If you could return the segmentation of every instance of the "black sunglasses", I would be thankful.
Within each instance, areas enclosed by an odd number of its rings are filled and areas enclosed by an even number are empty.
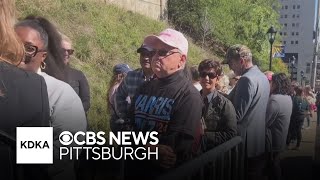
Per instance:
[[[150,51],[146,49],[143,49],[142,51],[141,49],[139,53],[143,56],[152,56],[156,53],[154,51]]]
[[[202,78],[206,78],[207,75],[210,79],[213,79],[217,77],[217,74],[213,72],[200,72],[200,77]]]
[[[46,50],[44,49],[38,49],[38,47],[30,44],[24,44],[24,46],[26,54],[33,57],[36,56],[37,53],[42,52],[46,52]]]
[[[74,50],[72,49],[65,49],[63,48],[64,51],[68,53],[68,55],[72,55],[74,52]]]

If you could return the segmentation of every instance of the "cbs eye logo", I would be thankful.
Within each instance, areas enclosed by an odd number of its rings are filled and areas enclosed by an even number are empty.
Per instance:
[[[59,140],[61,144],[66,146],[70,145],[73,141],[73,136],[71,132],[67,131],[63,131],[59,136]]]

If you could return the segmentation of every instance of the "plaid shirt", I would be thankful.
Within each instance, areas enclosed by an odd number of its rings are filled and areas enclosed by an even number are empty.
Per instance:
[[[128,72],[127,76],[124,79],[117,90],[115,98],[116,102],[115,103],[116,111],[119,118],[126,119],[127,117],[127,113],[129,105],[127,99],[128,95],[129,96],[131,101],[139,88],[144,82],[152,80],[150,79],[152,78],[147,79],[143,72],[144,71],[140,68],[133,71]]]

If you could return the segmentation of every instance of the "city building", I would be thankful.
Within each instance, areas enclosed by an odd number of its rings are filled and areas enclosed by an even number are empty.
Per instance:
[[[279,0],[280,4],[280,14],[279,21],[283,29],[277,31],[281,38],[281,42],[285,47],[285,55],[284,62],[288,64],[289,71],[291,74],[291,78],[296,81],[303,84],[303,85],[310,84],[312,75],[312,65],[314,58],[315,47],[315,43],[314,39],[316,35],[315,30],[315,14],[316,0]]]

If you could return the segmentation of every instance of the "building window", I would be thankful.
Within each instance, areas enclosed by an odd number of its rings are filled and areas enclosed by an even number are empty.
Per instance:
[[[293,5],[293,9],[297,8],[295,7],[297,6]]]
[[[285,9],[288,9],[288,7],[289,6],[285,5]]]
[[[298,13],[296,17],[299,18],[300,16]]]
[[[294,15],[293,13],[292,18],[295,18],[295,14]]]
[[[299,32],[296,32],[296,36],[300,35],[299,34]]]
[[[295,23],[292,23],[292,27],[295,27]]]
[[[282,4],[282,9],[284,9],[284,6]]]
[[[298,44],[298,41],[295,41],[295,44]]]
[[[291,33],[293,37],[295,34],[294,32]]]
[[[310,69],[311,64],[310,63],[306,63],[306,73],[309,74],[310,72],[310,71],[311,67]]]
[[[294,44],[294,41],[291,41],[291,44]]]
[[[287,18],[287,15],[285,15],[284,18]]]
[[[287,23],[284,23],[284,26],[287,27]]]
[[[283,44],[286,44],[286,41],[283,41]]]
[[[297,5],[297,9],[300,9],[300,5]]]
[[[280,36],[282,36],[282,32],[280,32]]]
[[[287,36],[287,32],[284,32],[283,35],[286,36]]]

